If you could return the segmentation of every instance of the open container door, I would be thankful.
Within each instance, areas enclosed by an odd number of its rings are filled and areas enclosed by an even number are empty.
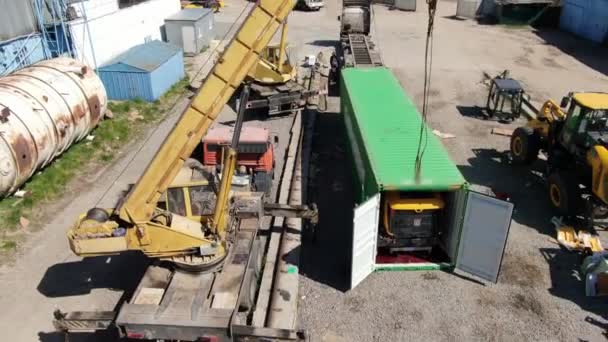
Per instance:
[[[369,275],[373,272],[375,263],[380,200],[380,194],[377,194],[358,206],[354,208],[353,229],[353,236],[351,262],[351,276],[350,289],[354,288]]]
[[[470,191],[467,195],[466,207],[456,264],[456,268],[483,279],[496,283],[498,278],[509,231],[514,204],[482,194]]]

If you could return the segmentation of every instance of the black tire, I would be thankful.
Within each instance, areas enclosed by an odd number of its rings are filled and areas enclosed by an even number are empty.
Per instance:
[[[548,179],[548,192],[551,205],[561,214],[567,216],[573,216],[579,213],[582,201],[581,192],[579,185],[575,178],[564,174],[564,173],[555,172],[550,175]]]
[[[92,208],[87,212],[86,217],[87,220],[93,220],[98,222],[103,223],[109,220],[109,215],[107,211],[101,208]]]
[[[538,137],[535,133],[534,130],[528,127],[519,127],[512,133],[510,144],[510,150],[513,162],[520,165],[529,164],[533,162],[537,159],[540,148],[540,142]]]

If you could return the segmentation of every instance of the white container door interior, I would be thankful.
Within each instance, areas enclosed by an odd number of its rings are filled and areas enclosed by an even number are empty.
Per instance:
[[[456,264],[456,268],[486,280],[496,283],[497,281],[508,236],[514,204],[475,192],[468,192],[466,207],[459,250]]]
[[[351,267],[351,278],[350,289],[354,288],[369,275],[373,272],[375,263],[379,213],[380,197],[379,193],[354,209],[353,228],[353,235]]]

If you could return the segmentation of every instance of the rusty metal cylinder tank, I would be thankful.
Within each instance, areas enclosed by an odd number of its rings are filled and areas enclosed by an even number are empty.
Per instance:
[[[43,61],[0,78],[0,198],[8,195],[15,191],[37,171],[47,165],[72,144],[87,136],[90,131],[98,124],[107,108],[107,96],[102,83],[93,70],[78,61],[68,58],[58,58],[50,60]]]

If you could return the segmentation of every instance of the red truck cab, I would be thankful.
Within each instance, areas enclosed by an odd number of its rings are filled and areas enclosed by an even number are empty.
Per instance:
[[[244,170],[253,177],[253,185],[256,191],[260,191],[269,194],[271,190],[274,170],[274,151],[272,142],[270,140],[270,134],[267,128],[251,126],[245,123],[242,128],[239,141],[237,161],[237,170]],[[203,164],[206,166],[216,166],[221,164],[223,156],[222,154],[223,146],[230,144],[233,134],[233,127],[218,125],[209,130],[206,135],[202,140],[203,150]]]

